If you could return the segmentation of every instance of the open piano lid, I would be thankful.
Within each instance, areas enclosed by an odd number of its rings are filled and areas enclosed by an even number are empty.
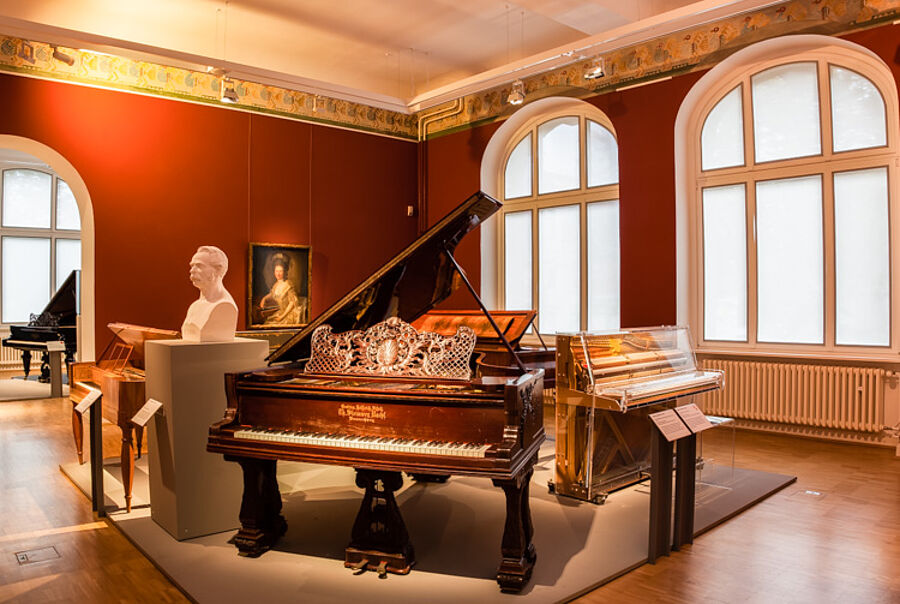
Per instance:
[[[469,198],[372,275],[302,329],[266,359],[270,363],[294,361],[309,357],[311,333],[322,324],[329,324],[336,333],[365,329],[394,316],[410,323],[448,297],[458,285],[455,275],[456,267],[444,251],[452,253],[461,239],[501,207],[501,203],[479,191]]]

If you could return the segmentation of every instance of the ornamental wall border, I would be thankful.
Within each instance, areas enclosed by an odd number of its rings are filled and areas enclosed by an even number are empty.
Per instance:
[[[58,49],[74,59],[72,66],[54,59],[52,44],[0,34],[0,72],[10,73],[229,108],[378,134],[406,140],[430,139],[507,118],[517,108],[506,103],[511,84],[492,88],[417,113],[407,114],[307,92],[235,79],[238,103],[224,106],[220,100],[220,75],[62,46]],[[788,0],[780,4],[723,19],[603,53],[523,79],[527,102],[550,96],[591,97],[658,79],[710,68],[729,55],[753,43],[781,35],[811,33],[837,35],[887,24],[900,17],[900,0]],[[606,77],[593,80],[582,77],[587,67],[598,55],[604,58]]]

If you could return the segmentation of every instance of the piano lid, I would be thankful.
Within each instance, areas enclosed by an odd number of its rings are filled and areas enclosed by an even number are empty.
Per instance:
[[[335,333],[366,329],[394,315],[410,323],[448,297],[458,285],[454,278],[456,269],[443,250],[453,252],[462,238],[500,208],[501,203],[482,192],[474,194],[376,272],[303,328],[267,358],[268,363],[300,360],[309,357],[311,333],[322,324],[329,324]]]
[[[55,316],[60,327],[76,325],[76,317],[80,312],[80,270],[73,270],[52,297],[40,314],[42,316],[50,314]]]

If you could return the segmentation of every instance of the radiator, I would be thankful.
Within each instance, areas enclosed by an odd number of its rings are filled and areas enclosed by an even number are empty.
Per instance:
[[[880,432],[884,425],[884,384],[886,373],[885,369],[712,359],[706,359],[701,363],[706,368],[724,370],[726,388],[703,395],[700,402],[706,414],[721,415],[745,419],[868,432]]]
[[[15,349],[4,346],[0,346],[0,370],[16,370],[23,371],[22,359],[20,350]],[[40,363],[40,357],[37,357],[38,367]]]

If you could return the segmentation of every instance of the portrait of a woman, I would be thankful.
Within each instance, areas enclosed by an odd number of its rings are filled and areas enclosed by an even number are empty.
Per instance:
[[[256,266],[255,274],[251,276],[253,293],[252,298],[251,327],[295,326],[307,323],[309,315],[308,300],[308,270],[309,248],[294,250],[279,246],[281,250],[265,249],[260,246],[251,250],[252,264]]]

